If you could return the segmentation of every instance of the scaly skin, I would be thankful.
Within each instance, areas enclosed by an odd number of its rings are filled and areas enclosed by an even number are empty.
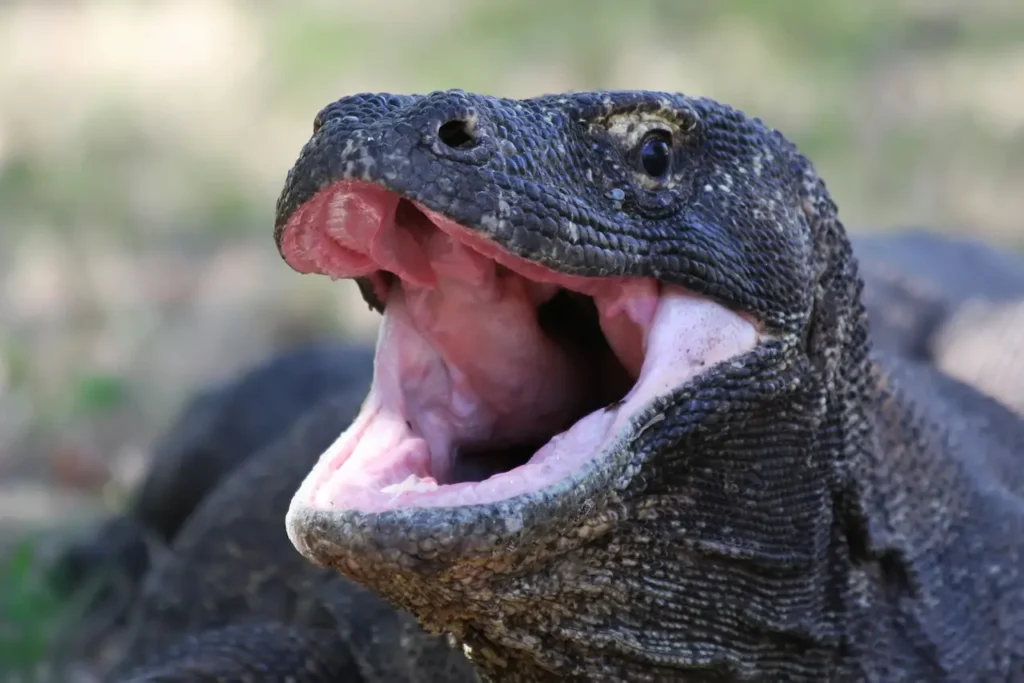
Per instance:
[[[370,515],[317,509],[294,499],[287,519],[290,536],[303,555],[364,585],[434,629],[448,631],[466,645],[478,670],[491,680],[1004,681],[1024,674],[1024,470],[1016,466],[1024,447],[1022,420],[1001,405],[925,366],[870,354],[857,265],[834,203],[811,165],[781,134],[729,107],[706,99],[647,92],[585,93],[515,101],[453,91],[422,96],[364,95],[342,99],[320,112],[315,133],[290,173],[278,205],[277,239],[292,214],[319,191],[346,178],[378,183],[474,230],[513,254],[561,273],[595,276],[646,276],[681,285],[750,314],[775,336],[736,361],[716,366],[642,410],[616,444],[573,480],[494,504],[446,509],[406,509]],[[634,156],[608,135],[610,118],[636,119],[643,111],[675,129],[679,159],[667,183],[645,187],[637,178]],[[442,123],[465,120],[470,139],[447,144],[437,134]]]
[[[204,388],[190,401],[158,447],[146,481],[167,480],[168,487],[145,486],[139,493],[137,508],[162,509],[164,501],[190,501],[198,489],[204,499],[223,486],[229,492],[216,494],[216,503],[194,523],[200,531],[186,531],[186,536],[219,544],[240,537],[266,540],[250,545],[247,556],[227,558],[231,579],[221,584],[205,581],[205,602],[180,601],[177,609],[189,612],[189,631],[183,645],[171,648],[149,669],[159,669],[168,680],[194,673],[196,660],[217,640],[223,653],[219,665],[266,669],[317,656],[318,648],[294,637],[287,620],[250,625],[250,605],[267,591],[267,582],[251,582],[248,577],[266,573],[279,557],[290,557],[279,534],[285,503],[267,513],[244,520],[252,534],[230,527],[210,527],[203,517],[237,519],[232,512],[264,501],[275,486],[288,494],[316,456],[316,447],[302,449],[309,427],[293,431],[289,427],[302,412],[316,413],[315,407],[325,394],[361,391],[370,376],[370,353],[342,347],[305,348],[286,352],[245,372],[226,386]],[[874,343],[894,352],[925,359],[928,339],[918,324],[931,309],[919,305],[930,296],[944,313],[948,304],[938,294],[969,299],[993,296],[991,276],[1002,256],[993,250],[970,263],[976,269],[952,283],[918,279],[919,270],[897,271],[885,261],[903,254],[904,235],[855,239],[855,248],[868,241],[870,247],[857,252],[866,267],[866,303],[873,325]],[[165,611],[149,609],[149,601],[180,593],[179,583],[207,575],[225,559],[193,555],[202,544],[195,541],[178,546],[163,563],[173,563],[174,572],[156,566],[160,577],[138,605],[150,615],[133,623],[135,642],[165,643],[181,637],[180,629]],[[131,574],[133,555],[124,553],[142,539],[134,507],[108,524],[68,554],[90,576],[102,566],[123,565],[124,574]],[[240,475],[247,485],[220,484],[203,478],[212,466],[220,468],[225,482],[258,451],[269,429],[279,439],[289,432],[288,447],[275,449],[277,460],[265,456],[258,469],[274,474],[256,495],[250,487],[254,473]],[[946,237],[921,236],[917,251],[939,261],[947,249]],[[221,592],[232,595],[235,585],[253,586],[254,595],[240,604],[210,598]],[[275,567],[284,581],[311,572],[305,563],[285,562]],[[328,410],[322,427],[328,440],[344,418]],[[999,357],[998,337],[986,350],[985,358]],[[268,413],[268,404],[281,406]],[[155,503],[143,503],[155,495]]]
[[[60,587],[71,591],[107,572],[115,577],[104,594],[103,607],[114,607],[117,616],[150,566],[150,547],[169,544],[195,507],[263,444],[284,435],[301,414],[311,409],[324,395],[346,388],[355,373],[365,383],[371,374],[372,352],[354,354],[344,348],[325,346],[288,350],[254,367],[226,385],[204,387],[190,399],[157,445],[147,474],[129,507],[65,550],[54,570]],[[919,230],[853,237],[853,243],[865,283],[863,298],[871,325],[870,336],[874,346],[907,358],[936,364],[943,370],[1024,413],[1024,354],[1018,346],[1024,342],[1024,268],[1020,259],[983,244]]]

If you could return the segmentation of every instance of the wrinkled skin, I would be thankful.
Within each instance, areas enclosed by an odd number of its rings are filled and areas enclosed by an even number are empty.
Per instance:
[[[300,553],[366,586],[433,629],[448,631],[465,644],[477,669],[492,680],[1005,680],[1024,673],[1024,506],[1018,457],[1024,447],[1021,419],[995,402],[923,365],[870,355],[857,266],[834,204],[808,161],[781,135],[723,105],[705,99],[641,92],[575,94],[517,102],[452,91],[425,96],[359,95],[331,104],[318,116],[316,130],[290,174],[278,205],[277,238],[287,248],[289,220],[319,192],[351,179],[384,187],[475,233],[507,254],[567,276],[656,278],[742,312],[769,334],[755,348],[668,391],[635,415],[612,445],[589,455],[591,465],[561,482],[496,502],[452,507],[408,506],[371,512],[296,496],[287,517],[288,532]],[[680,152],[665,182],[638,182],[635,155],[609,132],[617,119],[635,120],[651,114],[674,131]],[[467,121],[468,136],[443,138],[441,125]],[[371,304],[380,306],[379,289],[362,282]]]

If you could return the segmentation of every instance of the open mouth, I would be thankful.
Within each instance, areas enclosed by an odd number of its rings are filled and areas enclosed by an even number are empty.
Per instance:
[[[491,503],[542,490],[584,470],[626,434],[644,427],[634,419],[656,400],[717,364],[754,349],[759,333],[751,320],[713,301],[649,278],[589,277],[562,274],[514,255],[478,232],[380,186],[344,180],[321,191],[291,215],[282,238],[282,253],[295,270],[359,279],[367,298],[385,309],[377,344],[373,385],[356,420],[323,455],[298,492],[297,500],[318,509],[380,512],[391,509],[460,506]]]

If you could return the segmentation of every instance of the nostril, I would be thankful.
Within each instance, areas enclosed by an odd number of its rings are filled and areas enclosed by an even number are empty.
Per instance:
[[[441,125],[438,131],[438,137],[447,146],[458,149],[468,149],[473,147],[478,143],[475,135],[474,126],[468,121],[455,119],[448,121]]]

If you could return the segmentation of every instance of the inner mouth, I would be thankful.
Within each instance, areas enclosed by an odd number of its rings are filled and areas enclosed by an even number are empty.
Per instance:
[[[598,310],[592,298],[560,288],[554,296],[536,308],[537,322],[541,331],[564,351],[566,360],[578,366],[578,382],[575,389],[580,395],[578,410],[567,412],[550,433],[530,439],[519,439],[515,436],[490,442],[456,445],[451,473],[437,483],[444,484],[483,481],[496,474],[510,471],[524,464],[556,434],[566,430],[589,413],[622,400],[635,380],[615,355],[600,328]]]
[[[296,497],[315,508],[375,512],[396,508],[457,506],[488,503],[542,490],[580,473],[634,428],[634,418],[658,398],[714,365],[752,349],[759,338],[753,323],[715,302],[649,278],[585,277],[562,274],[517,256],[473,230],[374,184],[342,181],[322,191],[296,211],[285,228],[281,247],[286,259],[297,270],[359,280],[366,299],[384,313],[377,344],[374,381],[358,418],[321,457]]]

